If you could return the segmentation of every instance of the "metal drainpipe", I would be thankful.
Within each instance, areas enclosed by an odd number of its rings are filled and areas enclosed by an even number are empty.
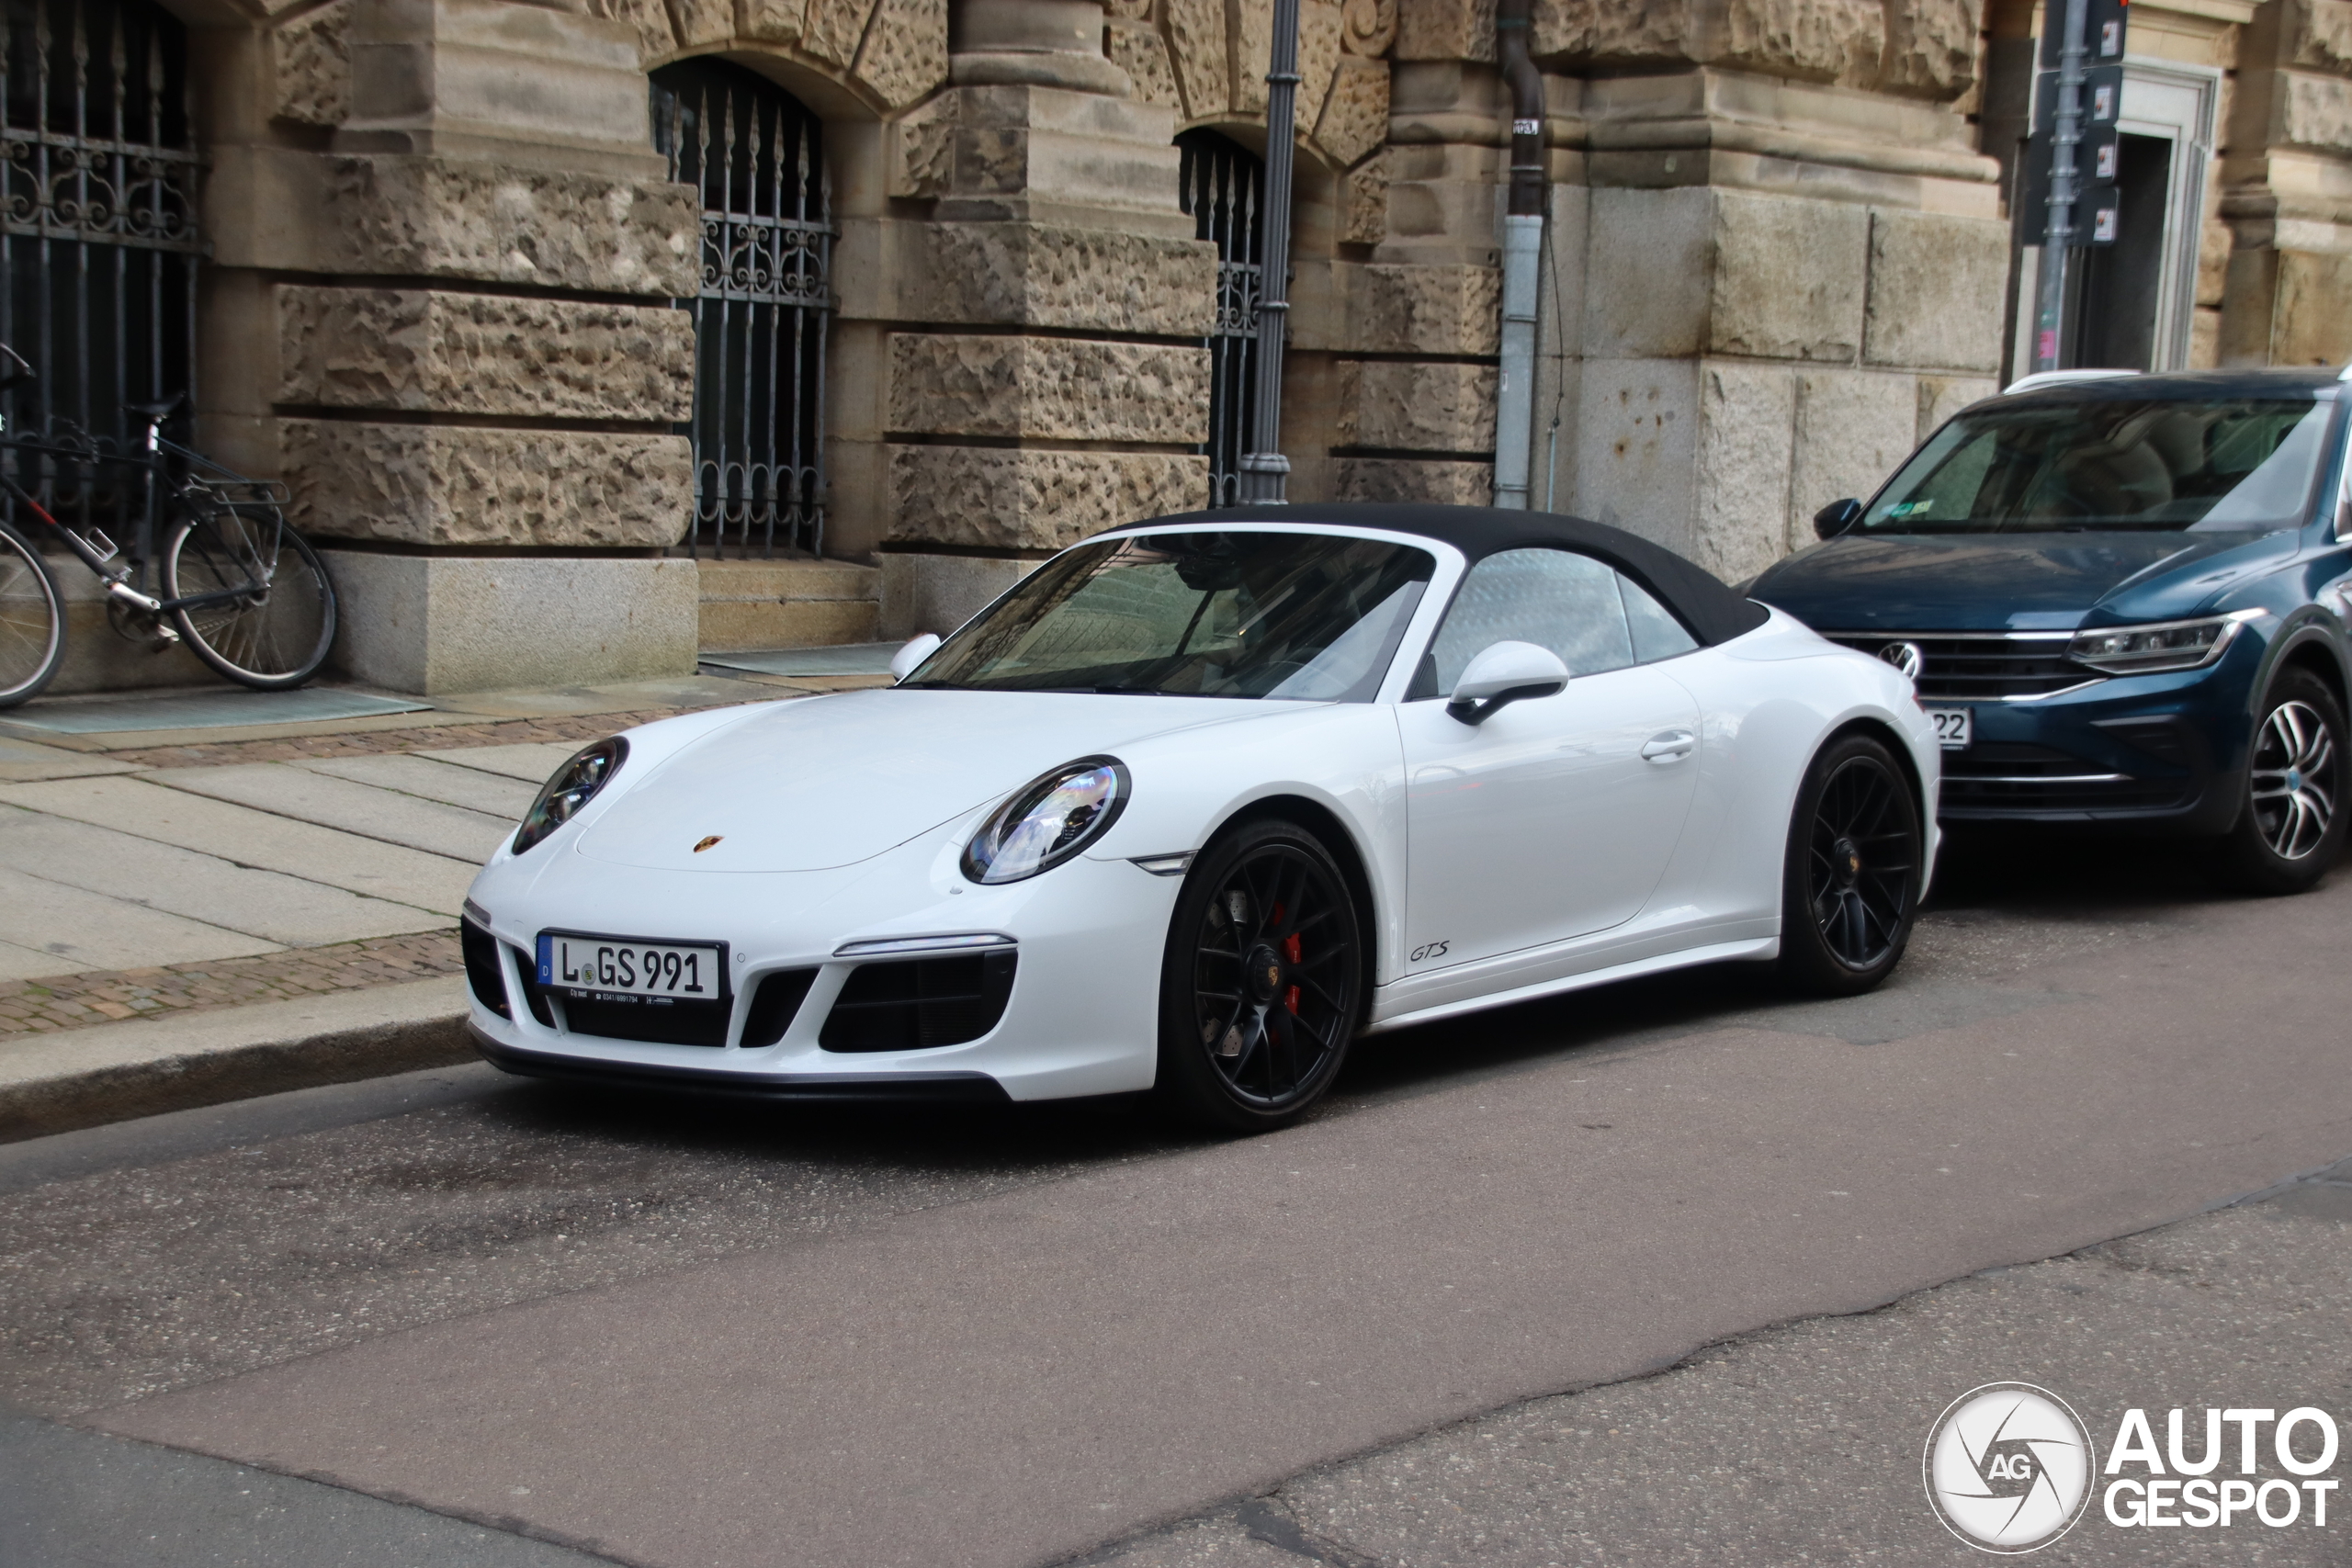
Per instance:
[[[1544,96],[1541,74],[1528,54],[1532,0],[1498,0],[1497,14],[1498,58],[1512,101],[1511,162],[1503,240],[1500,341],[1493,501],[1498,508],[1525,509],[1529,504],[1540,265],[1546,181],[1544,158]]]
[[[1268,84],[1268,108],[1253,429],[1250,449],[1240,459],[1239,500],[1252,503],[1285,503],[1290,464],[1280,449],[1280,413],[1286,330],[1291,209],[1294,175],[1295,93],[1301,79],[1297,64],[1299,0],[1274,0]]]

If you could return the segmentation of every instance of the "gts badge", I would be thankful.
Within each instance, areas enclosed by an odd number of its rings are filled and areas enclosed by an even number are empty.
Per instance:
[[[1409,955],[1409,962],[1419,963],[1443,956],[1448,952],[1449,942],[1444,941],[1431,942],[1413,950]]]

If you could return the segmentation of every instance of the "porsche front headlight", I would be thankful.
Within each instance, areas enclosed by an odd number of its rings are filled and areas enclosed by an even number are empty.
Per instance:
[[[2114,627],[2079,633],[2069,643],[2068,653],[2072,660],[2114,674],[2151,673],[2195,669],[2219,659],[2245,621],[2257,617],[2261,611],[2246,610],[2199,619]]]
[[[1122,810],[1129,793],[1129,776],[1125,766],[1114,758],[1098,756],[1076,760],[1038,777],[1012,795],[989,817],[964,852],[961,867],[968,879],[985,885],[1005,884],[1035,875],[1071,858],[1107,829]]]
[[[573,818],[608,783],[628,755],[628,742],[617,736],[603,739],[577,752],[557,770],[535,799],[515,835],[512,851],[517,855],[526,852]]]

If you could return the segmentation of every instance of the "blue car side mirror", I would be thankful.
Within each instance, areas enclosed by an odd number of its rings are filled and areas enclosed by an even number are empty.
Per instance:
[[[1860,521],[1863,510],[1860,502],[1852,498],[1845,498],[1828,503],[1814,514],[1813,522],[1816,536],[1823,540],[1834,538],[1847,532]]]

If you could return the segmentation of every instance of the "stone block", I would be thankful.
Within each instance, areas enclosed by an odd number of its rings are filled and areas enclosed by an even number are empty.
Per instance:
[[[736,0],[738,30],[743,38],[794,44],[804,35],[809,0]],[[609,6],[616,0],[605,0]]]
[[[1867,363],[1989,371],[1998,369],[2009,258],[2009,229],[2006,221],[1876,209],[1871,215],[1870,276],[1863,357]]]
[[[1174,72],[1188,118],[1199,118],[1223,112],[1230,94],[1230,73],[1227,39],[1227,10],[1224,0],[1164,0],[1168,35],[1173,58]]]
[[[1703,188],[1660,190],[1600,188],[1591,191],[1582,339],[1584,353],[1597,358],[1681,357],[1698,355],[1705,345],[1713,265],[1714,193]]]
[[[1227,108],[1237,114],[1264,117],[1267,104],[1266,74],[1270,69],[1272,29],[1272,5],[1244,2],[1227,6],[1227,24],[1234,66]]]
[[[692,512],[693,477],[690,444],[684,436],[487,429],[288,418],[280,423],[284,477],[292,493],[289,513],[298,527],[315,536],[368,539],[419,546],[669,547],[683,538]]]
[[[356,0],[331,0],[328,4],[293,17],[273,32],[271,42],[273,67],[272,117],[320,127],[340,126],[351,110],[351,70],[345,31]]]
[[[2278,73],[2274,100],[2274,141],[2332,152],[2352,153],[2352,82],[2334,75],[2321,75],[2297,71],[2283,71]]]
[[[1498,349],[1499,269],[1476,265],[1421,265],[1382,263],[1346,266],[1342,274],[1350,345],[1363,353],[1491,355]]]
[[[1696,359],[1586,359],[1581,369],[1576,443],[1574,502],[1566,510],[1627,529],[1673,550],[1693,553],[1694,493],[1701,424]]]
[[[890,349],[889,429],[910,434],[1018,437],[1182,446],[1207,440],[1209,411],[1208,352],[1206,348],[1023,336],[924,334],[894,333]]]
[[[1342,45],[1349,53],[1363,58],[1378,58],[1386,54],[1396,40],[1399,18],[1397,0],[1347,0],[1344,8],[1345,31]]]
[[[1957,98],[1973,85],[1983,19],[1983,0],[1888,0],[1885,9],[1887,32],[1886,50],[1878,89],[1915,96],[1940,102]]]
[[[2352,362],[2352,311],[2347,311],[2346,301],[2352,299],[2352,254],[2283,250],[2278,253],[2270,352],[2273,364],[2298,366],[2340,366]]]
[[[1336,445],[1419,452],[1493,453],[1495,434],[1495,404],[1498,373],[1494,367],[1453,362],[1341,361],[1340,367]]]
[[[1340,0],[1300,0],[1298,44],[1300,81],[1294,98],[1295,125],[1301,133],[1311,133],[1316,130],[1340,67],[1344,25]]]
[[[1388,129],[1389,70],[1385,62],[1350,57],[1340,59],[1314,134],[1316,141],[1340,165],[1351,165],[1377,150],[1385,140]]]
[[[2290,6],[2286,30],[2290,42],[2290,62],[2339,74],[2352,74],[2352,0],[2287,0]]]
[[[429,557],[330,549],[321,552],[337,592],[342,615],[333,665],[352,679],[396,691],[424,694],[593,684],[690,674],[696,665],[696,563],[682,558]]]
[[[889,109],[900,109],[922,100],[945,83],[948,75],[948,22],[946,0],[881,0],[857,55],[854,74]]]
[[[284,286],[277,289],[281,403],[339,408],[671,423],[685,420],[692,411],[695,336],[691,316],[677,308],[603,304],[431,290],[362,289]]]
[[[726,43],[739,26],[738,6],[730,0],[670,0],[678,45],[689,49],[706,49]]]
[[[1348,244],[1377,245],[1387,236],[1388,186],[1385,156],[1375,156],[1348,174],[1342,187],[1340,239]]]
[[[1881,371],[1809,370],[1798,372],[1795,434],[1789,510],[1792,528],[1805,530],[1814,513],[1829,502],[1846,497],[1867,498],[1901,463],[1917,445],[1917,391],[1912,376]]]
[[[1731,191],[1713,192],[1713,272],[1706,344],[1711,353],[1851,363],[1860,340],[1869,228],[1866,211],[1846,204],[1757,197]],[[1996,328],[2001,295],[1997,281],[1992,295]]]
[[[1004,324],[1185,337],[1205,336],[1214,321],[1216,256],[1211,243],[1088,229],[1006,222],[913,224],[907,264],[896,282],[897,317],[949,323]]]
[[[315,269],[351,275],[467,278],[553,288],[673,298],[690,297],[699,289],[700,210],[698,194],[688,186],[413,155],[364,154],[324,156],[321,212],[310,226]]]
[[[846,67],[852,63],[866,34],[868,22],[875,9],[876,0],[808,0],[810,9],[801,46],[811,56],[830,64]]]
[[[1996,394],[2000,385],[1997,378],[1921,375],[1917,379],[1918,415],[1915,441],[1923,442],[1956,412],[1974,402]]]
[[[680,47],[665,0],[603,0],[604,14],[630,27],[636,33],[641,61],[660,61],[676,52]],[[768,0],[777,9],[797,8],[801,0]]]
[[[1012,550],[1057,549],[1118,524],[1200,507],[1208,495],[1207,458],[1196,456],[925,446],[889,447],[889,486],[894,519],[890,541]]]
[[[1112,63],[1125,72],[1135,85],[1135,96],[1144,102],[1181,107],[1173,68],[1161,35],[1147,23],[1114,21],[1105,28],[1105,51]]]
[[[1698,437],[1690,558],[1727,582],[1745,581],[1781,558],[1790,547],[1791,442],[1795,421],[1796,373],[1785,367],[1709,361],[1698,367]]]
[[[1693,50],[1702,50],[1702,41],[1685,7],[1668,4],[1624,4],[1623,0],[1538,0],[1534,7],[1532,47],[1538,59],[1544,62],[1684,62],[1693,58]]]
[[[1886,40],[1886,17],[1880,0],[1723,0],[1717,44],[1711,51],[1711,62],[1792,79],[1868,85],[1874,82]]]
[[[1487,462],[1351,456],[1334,461],[1336,500],[1346,502],[1399,502],[1476,506],[1490,505],[1492,499],[1492,463]]]
[[[1398,25],[1394,58],[1402,61],[1464,61],[1492,62],[1495,58],[1495,0],[1405,0],[1398,7]],[[1622,5],[1624,0],[1604,0]]]
[[[945,637],[1034,570],[1038,560],[1031,558],[888,551],[880,556],[881,592],[877,637],[892,641],[928,633]]]

